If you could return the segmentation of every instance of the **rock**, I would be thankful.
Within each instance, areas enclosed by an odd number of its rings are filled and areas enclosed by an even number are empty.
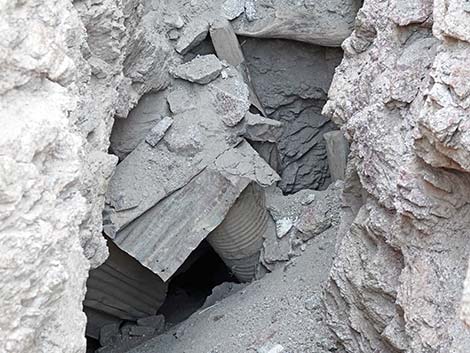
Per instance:
[[[177,88],[167,95],[167,99],[169,107],[172,113],[177,114],[182,113],[186,111],[195,109],[196,107],[193,99],[191,99],[190,92],[183,88]]]
[[[337,180],[344,180],[345,176],[346,169],[347,159],[349,152],[349,145],[342,132],[340,131],[332,131],[324,134],[323,136],[326,142],[326,148],[328,160],[329,171],[333,182]]]
[[[469,17],[462,9],[463,1],[433,1],[419,0],[410,2],[366,0],[358,15],[355,32],[342,45],[348,51],[336,73],[329,92],[329,101],[322,112],[332,118],[351,139],[351,150],[346,174],[343,215],[346,231],[337,252],[324,298],[328,313],[327,322],[337,336],[342,338],[347,352],[366,352],[464,352],[470,345],[470,332],[457,316],[461,306],[463,283],[467,270],[470,247],[468,231],[469,221],[465,215],[470,209],[466,201],[470,191],[467,137],[470,129],[460,118],[469,114],[468,95],[468,53],[470,48]],[[414,37],[414,26],[421,29],[420,37]],[[363,41],[359,51],[348,49]],[[396,37],[397,33],[409,39],[404,43]],[[387,19],[375,17],[384,13],[391,15]],[[420,278],[426,278],[426,285],[421,285]]]
[[[354,0],[331,0],[327,3],[316,1],[304,1],[300,6],[298,2],[287,2],[283,0],[246,0],[245,5],[245,16],[241,16],[233,21],[234,27],[237,34],[242,36],[266,38],[280,38],[306,42],[323,46],[340,46],[343,40],[349,36],[354,28],[354,20],[361,3]]]
[[[165,317],[162,315],[153,315],[155,316],[144,317],[146,318],[141,318],[137,320],[137,324],[140,326],[145,326],[154,328],[156,333],[158,334],[164,331],[165,325]]]
[[[294,224],[293,220],[291,218],[285,217],[287,218],[283,218],[276,221],[276,233],[278,238],[280,239],[283,237],[290,231]]]
[[[181,35],[177,43],[175,48],[178,53],[182,55],[186,54],[189,50],[193,48],[202,42],[206,37],[208,33],[209,29],[209,24],[206,20],[200,19],[194,19],[183,28]]]
[[[130,336],[151,336],[155,334],[155,327],[143,326],[138,325],[140,326],[132,325],[134,326],[130,326],[129,333]]]
[[[250,22],[254,21],[256,18],[256,13],[255,0],[245,0],[245,11],[246,19]]]
[[[122,160],[140,144],[145,138],[152,128],[160,122],[164,116],[168,116],[170,113],[167,102],[166,103],[168,92],[159,92],[155,93],[148,93],[141,98],[135,108],[133,108],[126,119],[116,119],[113,128],[110,139],[111,144],[110,149],[115,154]]]
[[[244,128],[244,136],[251,141],[264,142],[269,142],[273,143],[278,142],[282,134],[282,123],[278,121],[271,119],[265,118],[259,115],[248,112],[245,117]]]
[[[171,29],[171,30],[167,32],[168,38],[173,41],[177,40],[180,36],[180,31],[179,31],[176,29]]]
[[[176,29],[180,29],[184,26],[184,22],[180,15],[173,13],[171,14],[166,14],[163,19],[163,22],[171,27]]]
[[[160,141],[164,136],[173,123],[173,119],[169,116],[165,117],[153,127],[147,135],[145,139],[145,140],[150,146],[155,147]]]
[[[237,37],[230,23],[226,20],[218,19],[211,24],[210,31],[210,35],[213,45],[218,57],[221,59],[237,68],[240,73],[243,77],[244,81],[248,86],[250,97],[250,102],[264,115],[266,115],[265,111],[257,95],[254,87],[251,81],[251,77],[247,67],[245,64],[245,58]]]
[[[252,39],[246,39],[243,48],[246,60],[253,82],[254,87],[260,98],[268,118],[282,122],[282,134],[277,143],[280,163],[279,170],[282,177],[280,186],[284,192],[291,193],[307,188],[312,189],[325,189],[331,180],[329,176],[326,147],[326,143],[323,138],[323,134],[334,129],[334,124],[327,118],[321,115],[321,108],[326,100],[329,85],[334,73],[335,65],[341,61],[342,53],[339,49],[326,48],[292,42],[269,39],[262,40]],[[326,62],[325,56],[329,58]]]
[[[222,70],[223,66],[219,59],[215,55],[211,54],[207,55],[198,56],[194,59],[186,63],[180,65],[175,68],[172,73],[175,77],[195,83],[202,84],[206,84],[212,81],[218,77]]]
[[[120,337],[120,324],[118,323],[114,323],[112,324],[108,324],[102,327],[101,327],[100,331],[99,340],[101,346],[105,346],[114,344]]]
[[[143,141],[119,164],[109,185],[105,215],[105,232],[120,247],[166,281],[175,273],[189,255],[209,233],[220,224],[231,206],[250,181],[254,181],[261,185],[270,185],[278,179],[277,175],[238,134],[238,129],[227,128],[227,122],[242,120],[249,108],[248,91],[239,74],[233,69],[233,75],[227,80],[217,79],[207,85],[195,85],[179,80],[167,98],[171,109],[175,113],[172,126],[165,135],[164,143],[158,143],[153,147]],[[178,226],[174,224],[175,217],[179,219]],[[192,111],[184,110],[193,105]],[[147,243],[146,247],[141,246],[142,242]]]
[[[221,103],[217,105],[217,112],[226,126],[233,127],[242,121],[247,111],[250,104],[248,97],[248,88],[242,83],[240,83],[237,92],[232,93],[224,88],[225,87],[215,86],[211,87],[212,91],[216,98],[215,99]]]
[[[228,20],[232,20],[236,18],[242,14],[245,10],[245,0],[227,0],[223,3],[222,8],[223,14]]]

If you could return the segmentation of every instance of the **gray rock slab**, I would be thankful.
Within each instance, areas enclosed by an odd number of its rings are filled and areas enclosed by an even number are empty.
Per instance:
[[[222,5],[222,11],[225,18],[229,20],[232,20],[236,18],[242,14],[245,10],[245,0],[226,0]]]
[[[206,20],[202,19],[194,19],[183,28],[181,35],[177,43],[175,48],[177,52],[183,55],[203,41],[206,37],[208,33],[209,29],[209,24]]]
[[[248,112],[245,117],[244,126],[244,137],[252,141],[263,142],[269,142],[273,143],[278,142],[283,133],[282,128],[282,123],[273,119],[265,118],[259,115]]]
[[[237,37],[231,25],[227,20],[221,19],[217,19],[210,25],[210,35],[213,45],[218,57],[237,68],[242,75],[245,82],[248,85],[250,98],[250,102],[261,112],[265,115],[265,111],[257,95],[254,87],[251,81],[251,77],[248,68],[245,64],[245,58]]]
[[[173,76],[190,82],[201,84],[206,84],[212,81],[218,77],[223,68],[222,64],[218,58],[212,54],[204,55],[198,56],[192,60],[186,63],[180,65],[173,69],[172,72]]]
[[[150,146],[154,147],[159,143],[173,123],[173,119],[169,116],[165,117],[150,130],[145,139],[145,140]]]
[[[326,147],[329,169],[332,181],[341,180],[345,180],[345,175],[348,155],[349,153],[349,144],[344,135],[341,131],[332,131],[324,134],[323,136],[326,142]]]
[[[361,5],[361,1],[355,0],[306,1],[301,6],[297,1],[274,0],[250,0],[245,3],[245,16],[240,16],[232,22],[238,35],[266,38],[278,38],[296,40],[324,46],[340,46],[353,30],[355,17],[357,12]]]

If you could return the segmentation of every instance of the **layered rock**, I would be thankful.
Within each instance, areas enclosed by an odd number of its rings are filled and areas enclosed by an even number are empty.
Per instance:
[[[3,25],[0,64],[2,69],[1,94],[2,125],[0,153],[2,160],[0,248],[2,252],[1,306],[3,314],[0,323],[2,334],[0,346],[7,352],[83,352],[85,344],[85,316],[81,310],[88,268],[98,266],[106,259],[107,249],[101,233],[102,224],[101,215],[107,182],[118,158],[106,154],[114,115],[125,116],[141,95],[152,88],[157,90],[165,86],[168,72],[165,64],[168,56],[165,41],[145,28],[154,24],[148,17],[156,13],[145,11],[139,1],[64,1],[30,1],[5,2],[0,7]]]
[[[259,96],[268,116],[283,123],[283,133],[277,145],[280,162],[280,171],[282,178],[280,185],[284,192],[293,193],[305,188],[318,189],[325,189],[330,182],[325,142],[322,135],[336,128],[329,118],[321,116],[321,110],[326,101],[327,94],[335,69],[342,57],[342,50],[335,48],[328,48],[283,40],[269,39],[262,40],[247,38],[244,42],[243,49],[256,91]]]
[[[349,230],[340,244],[325,297],[330,326],[343,343],[347,352],[467,352],[470,345],[470,333],[458,318],[470,247],[468,231],[470,221],[467,201],[470,190],[466,138],[470,111],[469,98],[469,83],[470,16],[461,1],[384,1],[366,0],[357,17],[355,32],[343,43],[345,57],[334,78],[324,113],[340,125],[351,141],[351,151],[344,197],[347,208],[345,222],[353,220]]]

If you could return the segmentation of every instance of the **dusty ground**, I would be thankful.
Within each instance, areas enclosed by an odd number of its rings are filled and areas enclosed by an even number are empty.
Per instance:
[[[263,279],[255,281],[243,289],[208,308],[195,313],[189,319],[165,333],[128,352],[135,353],[230,353],[251,352],[270,353],[282,352],[273,347],[281,345],[286,353],[317,353],[337,351],[334,339],[325,327],[321,311],[321,303],[319,297],[322,285],[327,279],[329,269],[332,263],[336,238],[336,229],[332,228],[310,241],[302,255],[292,260],[286,266],[266,275]]]

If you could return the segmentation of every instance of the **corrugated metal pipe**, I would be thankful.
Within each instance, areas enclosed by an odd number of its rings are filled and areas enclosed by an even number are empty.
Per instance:
[[[118,320],[133,320],[154,315],[166,299],[167,285],[155,274],[143,266],[139,262],[116,246],[112,241],[108,241],[109,256],[105,263],[90,272],[87,284],[87,291],[84,303],[85,311],[88,317],[87,335],[95,337],[99,328],[108,322],[114,322]]]
[[[259,261],[259,256],[263,243],[265,234],[268,229],[268,222],[273,222],[266,208],[264,190],[255,184],[250,184],[241,194],[226,216],[223,222],[208,236],[207,240],[229,268],[240,281],[247,282],[254,279]]]

